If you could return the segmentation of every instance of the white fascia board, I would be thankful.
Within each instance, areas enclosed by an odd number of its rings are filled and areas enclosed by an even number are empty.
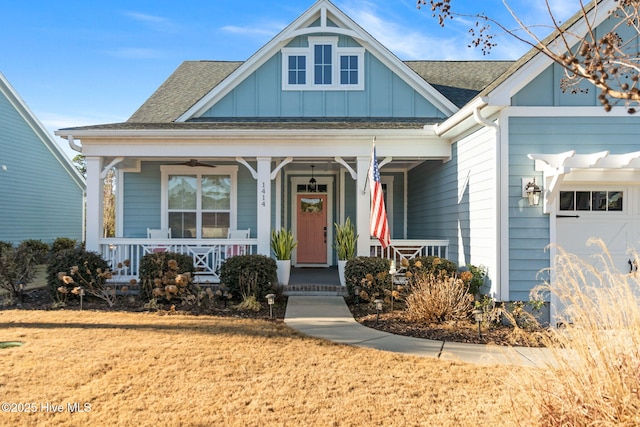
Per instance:
[[[447,133],[466,120],[473,117],[474,112],[476,109],[485,107],[488,103],[488,98],[481,97],[473,100],[444,122],[436,125],[434,130],[436,135],[441,136],[446,136]]]
[[[435,126],[435,134],[443,138],[447,138],[453,142],[457,139],[465,135],[469,132],[481,126],[474,117],[475,111],[481,111],[480,115],[485,118],[490,120],[504,110],[505,106],[490,105],[488,99],[483,97],[475,100],[468,104],[456,114],[444,122]]]
[[[124,156],[129,157],[152,157],[156,158],[169,157],[254,157],[259,156],[282,157],[342,157],[369,156],[374,135],[379,156],[392,156],[396,158],[427,159],[441,159],[450,157],[451,148],[448,141],[434,137],[432,133],[412,130],[390,132],[350,132],[340,131],[319,133],[307,132],[298,132],[294,135],[282,132],[249,136],[245,133],[225,136],[211,134],[188,138],[178,135],[169,136],[165,134],[152,137],[110,136],[105,138],[81,136],[84,155],[90,155],[108,157]]]
[[[613,107],[608,113],[602,106],[550,106],[540,107],[520,106],[518,107],[509,107],[507,110],[509,117],[629,117],[630,115],[626,107],[620,106]]]

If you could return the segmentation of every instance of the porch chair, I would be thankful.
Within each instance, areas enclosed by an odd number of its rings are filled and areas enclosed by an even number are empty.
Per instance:
[[[167,239],[171,238],[171,228],[165,229],[155,229],[147,228],[147,238],[152,239]],[[166,252],[170,247],[163,245],[149,245],[145,248],[146,252],[153,253]]]
[[[218,276],[217,275],[216,271],[219,267],[219,247],[212,246],[208,247],[190,247],[188,249],[190,255],[192,256],[195,270],[194,275],[194,281],[197,283],[211,283],[215,281]]]
[[[155,229],[147,228],[147,238],[156,239],[164,239],[171,238],[171,228],[165,229]]]
[[[247,245],[227,245],[226,254],[227,259],[233,256],[238,255],[244,255],[248,254]],[[229,229],[227,239],[248,239],[250,235],[250,229],[242,230],[233,230]]]

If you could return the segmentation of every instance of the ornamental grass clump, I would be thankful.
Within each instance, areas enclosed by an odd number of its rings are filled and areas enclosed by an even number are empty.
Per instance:
[[[601,426],[640,426],[640,275],[638,271],[623,273],[616,270],[612,259],[602,241],[594,240],[589,244],[601,246],[602,253],[588,260],[583,259],[559,249],[553,268],[554,284],[546,283],[535,290],[536,294],[553,292],[557,298],[559,313],[557,317],[558,327],[549,339],[556,340],[559,345],[548,345],[553,355],[544,370],[532,370],[524,377],[512,377],[509,386],[532,402],[528,414],[523,415],[521,410],[513,416],[519,419],[535,420],[539,425],[550,426],[596,425]]]
[[[467,318],[472,310],[474,298],[468,291],[469,287],[463,280],[454,275],[450,275],[444,270],[416,273],[412,275],[408,294],[405,299],[407,317],[416,321],[432,323],[437,323],[455,320],[461,320]]]

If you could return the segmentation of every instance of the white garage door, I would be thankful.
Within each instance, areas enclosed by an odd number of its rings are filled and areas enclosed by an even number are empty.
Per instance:
[[[587,246],[587,240],[593,237],[602,239],[612,257],[614,266],[621,272],[628,272],[630,268],[629,259],[634,257],[628,250],[640,250],[640,210],[638,206],[640,187],[634,186],[618,186],[602,187],[584,187],[562,188],[557,201],[558,205],[556,225],[557,241],[558,245],[566,251],[576,254],[593,262],[591,255],[601,253],[601,248],[597,246]]]

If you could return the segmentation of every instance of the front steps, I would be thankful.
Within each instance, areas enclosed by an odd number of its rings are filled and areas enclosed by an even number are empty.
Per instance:
[[[283,286],[283,294],[287,296],[347,296],[348,294],[346,286],[334,285],[310,284],[290,284],[286,286]]]

